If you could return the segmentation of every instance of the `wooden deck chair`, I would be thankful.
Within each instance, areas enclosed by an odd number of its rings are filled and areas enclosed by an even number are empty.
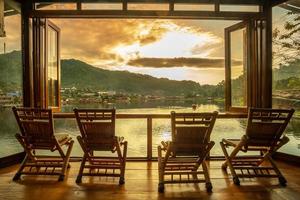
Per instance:
[[[162,142],[162,145],[158,145],[158,163],[159,177],[158,192],[164,192],[164,184],[181,183],[198,183],[205,182],[207,191],[210,192],[212,189],[206,158],[208,156],[211,149],[215,143],[209,139],[218,113],[217,112],[207,113],[179,113],[171,112],[172,141],[168,142]],[[202,170],[198,168],[202,165]],[[199,176],[204,175],[204,179]],[[163,157],[163,152],[165,153]]]
[[[76,181],[76,183],[81,183],[82,179],[82,176],[104,176],[119,177],[119,183],[120,185],[125,183],[124,174],[125,176],[125,168],[127,152],[127,141],[124,141],[124,138],[115,136],[115,117],[116,119],[115,109],[74,109],[75,114],[76,118],[81,134],[82,135],[77,137],[77,138],[81,147],[84,152],[84,154]],[[116,156],[96,156],[93,154],[97,151],[104,151],[118,154]]]
[[[286,185],[286,180],[276,165],[271,155],[290,140],[282,135],[291,118],[294,112],[293,108],[289,110],[279,109],[268,109],[250,108],[248,112],[248,120],[246,130],[246,134],[240,139],[223,139],[220,143],[226,159],[225,163],[221,166],[224,171],[229,167],[233,180],[236,185],[240,185],[239,177],[245,177],[249,178],[256,177],[277,177],[281,185]],[[240,151],[245,153],[253,151],[251,152],[257,152],[258,156],[242,155],[237,155]],[[226,148],[233,147],[233,151],[229,154]]]
[[[69,168],[69,161],[72,148],[74,142],[71,137],[66,134],[60,134],[54,135],[53,118],[51,109],[25,108],[19,108],[13,107],[12,109],[13,111],[20,129],[21,134],[16,134],[17,139],[23,147],[26,153],[26,155],[19,169],[15,175],[13,179],[14,181],[19,180],[22,174],[37,175],[59,175],[59,181],[63,181],[66,174],[67,168]],[[53,152],[57,150],[59,152],[59,156],[38,155],[38,150],[49,150]],[[66,154],[62,148],[65,144],[67,147]]]

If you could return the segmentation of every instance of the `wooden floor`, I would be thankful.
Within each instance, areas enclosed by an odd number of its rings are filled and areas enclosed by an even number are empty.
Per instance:
[[[256,179],[241,179],[241,186],[234,186],[230,175],[224,174],[220,168],[221,161],[210,161],[210,173],[212,178],[213,190],[210,194],[206,192],[204,184],[188,184],[166,185],[164,195],[157,192],[158,177],[157,162],[127,162],[126,176],[125,185],[119,187],[117,178],[83,177],[83,182],[79,185],[75,183],[76,176],[78,171],[79,163],[71,163],[72,166],[64,182],[57,182],[57,177],[41,176],[22,176],[21,180],[13,183],[12,178],[18,166],[11,167],[0,170],[0,200],[18,199],[33,200],[37,199],[42,200],[56,200],[89,199],[93,200],[100,199],[114,199],[119,200],[128,199],[132,200],[139,199],[143,200],[152,199],[212,199],[232,200],[257,199],[266,200],[271,199],[275,200],[284,199],[300,199],[300,168],[298,167],[279,162],[279,166],[288,181],[288,185],[285,187],[280,186],[277,179],[268,179],[264,178]]]

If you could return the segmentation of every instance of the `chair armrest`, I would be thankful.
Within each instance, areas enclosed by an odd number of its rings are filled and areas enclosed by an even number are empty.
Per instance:
[[[273,151],[274,152],[275,152],[280,148],[289,142],[290,139],[288,137],[284,135],[278,142]]]
[[[161,141],[161,146],[162,144],[161,149],[164,151],[166,151],[171,143],[171,141]]]
[[[227,146],[231,146],[236,147],[241,140],[242,139],[222,139],[222,142]]]

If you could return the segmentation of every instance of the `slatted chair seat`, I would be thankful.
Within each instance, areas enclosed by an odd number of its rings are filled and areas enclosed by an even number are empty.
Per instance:
[[[59,181],[63,181],[69,166],[69,161],[72,148],[74,142],[70,136],[66,134],[58,134],[54,135],[53,119],[52,110],[50,109],[26,108],[18,108],[14,107],[12,108],[20,129],[20,134],[16,134],[17,139],[23,147],[26,153],[26,155],[19,169],[12,180],[19,180],[22,174],[39,175],[59,175]],[[58,151],[60,156],[52,156],[38,155],[36,150],[43,150]],[[63,151],[62,146],[67,146],[66,152]]]
[[[80,130],[81,136],[78,136],[77,138],[82,149],[84,154],[79,171],[76,181],[78,183],[82,183],[82,176],[104,176],[119,177],[119,184],[125,184],[125,169],[127,153],[127,141],[125,141],[123,137],[119,137],[115,136],[115,109],[74,109],[75,114],[78,126]],[[102,151],[106,152],[110,152],[113,154],[117,155],[113,157],[103,156],[95,156],[95,152],[100,152]]]
[[[248,120],[246,130],[246,134],[240,139],[223,139],[220,144],[224,153],[226,160],[222,167],[225,171],[229,166],[233,180],[236,185],[240,184],[239,177],[245,177],[249,178],[256,177],[278,177],[280,184],[285,185],[287,181],[286,180],[276,165],[271,155],[289,141],[289,140],[283,133],[291,118],[294,112],[293,108],[289,110],[285,109],[271,109],[249,108],[248,115]],[[240,151],[246,153],[250,151],[254,152],[258,152],[258,156],[237,155]],[[230,154],[226,149],[230,147],[234,147]],[[267,164],[271,166],[264,166]]]
[[[198,183],[205,182],[207,191],[212,191],[212,185],[210,181],[206,159],[209,152],[214,145],[214,141],[210,141],[210,137],[218,112],[208,113],[179,113],[171,112],[172,141],[162,142],[162,145],[158,146],[159,183],[158,188],[159,192],[164,192],[164,184],[181,183]],[[203,170],[199,169],[201,164]]]

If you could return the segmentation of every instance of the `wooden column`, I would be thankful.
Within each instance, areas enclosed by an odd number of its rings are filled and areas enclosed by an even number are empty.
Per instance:
[[[22,61],[23,89],[23,105],[27,107],[33,106],[34,101],[33,98],[34,94],[33,90],[32,73],[32,65],[31,42],[31,26],[30,19],[28,13],[28,11],[33,9],[33,4],[29,1],[22,3],[21,12],[21,33],[22,41],[21,39],[22,47]]]
[[[4,21],[4,0],[0,0],[0,37],[5,37]]]
[[[262,66],[261,77],[262,75],[262,93],[261,100],[262,104],[261,106],[265,108],[269,108],[272,107],[272,6],[269,1],[266,1],[266,4],[264,5],[265,23],[264,40],[263,40],[265,48],[263,49],[264,53],[263,54],[265,61],[263,65]]]

